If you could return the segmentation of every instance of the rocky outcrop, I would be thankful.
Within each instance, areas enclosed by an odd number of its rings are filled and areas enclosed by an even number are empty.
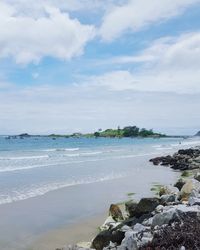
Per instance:
[[[160,188],[159,192],[159,197],[145,198],[140,199],[139,202],[130,201],[125,203],[125,213],[116,205],[111,204],[109,211],[109,216],[101,228],[101,232],[93,239],[90,248],[98,250],[148,250],[161,249],[165,250],[170,249],[200,249],[200,172],[195,170],[196,174],[187,178],[179,179],[174,186],[165,186]],[[168,165],[175,169],[181,170],[197,168],[198,164],[200,164],[200,149],[188,149],[186,150],[180,150],[172,156],[162,157],[158,157],[150,160],[156,165]],[[76,246],[68,249],[69,250],[90,249]]]
[[[200,167],[200,149],[198,148],[191,148],[189,149],[184,149],[180,150],[172,156],[169,155],[161,157],[157,157],[149,160],[155,165],[158,165],[169,166],[174,169],[179,170],[189,170],[196,169]]]

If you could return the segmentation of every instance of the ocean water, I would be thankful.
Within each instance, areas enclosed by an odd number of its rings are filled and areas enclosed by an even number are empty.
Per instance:
[[[48,192],[65,187],[98,182],[102,182],[107,180],[120,178],[124,176],[128,176],[130,171],[133,171],[128,167],[115,167],[102,164],[101,168],[94,168],[95,164],[91,165],[86,163],[104,161],[112,159],[123,159],[147,156],[151,157],[161,152],[166,152],[174,149],[184,145],[194,145],[199,143],[198,140],[162,139],[104,139],[106,138],[90,139],[83,138],[79,139],[59,138],[55,140],[47,137],[35,137],[23,139],[14,139],[8,140],[4,137],[0,137],[0,204],[10,203],[46,194]]]
[[[34,137],[22,139],[7,139],[1,135],[0,140],[0,213],[1,217],[0,224],[0,249],[20,249],[24,249],[20,242],[24,242],[33,236],[67,223],[71,223],[79,218],[83,218],[102,211],[107,208],[109,202],[116,202],[122,200],[128,199],[127,192],[136,192],[135,198],[145,195],[151,195],[150,190],[151,185],[158,182],[166,184],[172,183],[177,177],[178,173],[173,171],[169,168],[154,166],[147,161],[154,156],[171,153],[178,149],[193,146],[200,145],[200,141],[196,138],[182,139],[172,138],[150,139],[135,139],[125,138],[121,139],[91,138],[90,139],[84,138],[75,139],[69,138],[57,138],[56,140],[46,137]]]

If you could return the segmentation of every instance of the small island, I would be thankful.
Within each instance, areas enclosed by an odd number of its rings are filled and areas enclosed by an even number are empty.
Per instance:
[[[158,133],[153,131],[153,129],[150,129],[140,128],[136,126],[127,126],[121,129],[119,126],[115,129],[108,129],[104,130],[100,129],[99,130],[94,132],[95,133],[89,133],[85,134],[79,133],[74,133],[70,135],[61,135],[53,134],[49,135],[49,137],[56,138],[60,137],[71,138],[83,138],[81,137],[90,138],[97,138],[101,137],[106,138],[126,138],[131,137],[129,138],[138,137],[144,138],[149,137],[155,138],[166,137],[166,135],[164,134]]]
[[[119,126],[117,129],[107,129],[103,131],[100,129],[96,132],[94,134],[95,137],[120,137],[118,138],[127,137],[165,137],[166,135],[159,133],[157,133],[153,132],[153,129],[148,129],[150,130],[143,128],[140,129],[140,128],[136,126],[128,126],[121,129]]]

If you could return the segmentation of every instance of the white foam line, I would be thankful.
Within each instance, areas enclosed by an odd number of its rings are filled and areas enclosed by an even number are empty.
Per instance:
[[[109,160],[114,159],[120,159],[131,158],[140,157],[154,155],[158,155],[158,153],[146,153],[148,154],[131,155],[126,155],[111,157],[99,159],[81,160],[80,161],[64,162],[59,162],[55,163],[55,162],[51,164],[39,165],[28,166],[17,168],[10,168],[0,169],[0,173],[9,172],[19,171],[24,170],[28,170],[36,168],[40,168],[47,167],[62,165],[75,164],[89,162],[93,162]]]
[[[54,148],[52,149],[47,149],[41,150],[39,151],[49,152],[64,151],[77,151],[80,149],[78,148]]]
[[[4,197],[6,196],[6,198],[0,198],[0,205],[13,202],[20,201],[44,195],[49,192],[64,188],[72,186],[89,184],[101,182],[110,180],[117,179],[125,177],[126,176],[121,174],[119,175],[112,175],[114,174],[107,176],[94,180],[82,181],[73,182],[69,183],[57,183],[47,184],[42,187],[34,188],[31,189],[25,193],[21,193],[18,191],[14,192],[18,194],[18,196],[12,197],[8,195],[7,196],[5,195],[0,195],[0,197]]]
[[[49,156],[47,155],[41,155],[39,156],[27,156],[13,157],[0,157],[0,160],[19,160],[34,159],[38,159],[49,158]]]
[[[104,152],[100,151],[94,152],[90,151],[92,152],[88,152],[73,154],[67,154],[63,156],[73,157],[84,156],[89,156],[101,154]]]

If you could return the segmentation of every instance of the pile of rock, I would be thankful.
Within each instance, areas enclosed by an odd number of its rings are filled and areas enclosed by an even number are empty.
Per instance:
[[[200,249],[200,172],[196,171],[195,176],[191,176],[188,178],[178,180],[174,186],[168,186],[160,188],[158,197],[148,198],[143,198],[138,202],[129,201],[124,204],[125,211],[122,211],[120,207],[117,205],[112,204],[110,207],[109,216],[100,229],[101,229],[100,233],[94,238],[89,247],[74,246],[61,249],[64,250],[82,250],[86,249],[107,250],[129,250],[178,249],[182,250],[191,249]],[[193,168],[194,164],[192,163],[198,163],[198,169],[200,166],[200,149],[190,149],[186,150],[180,150],[172,156],[155,158],[151,160],[155,165],[160,164],[165,165],[169,165],[175,168],[183,170]]]
[[[138,203],[134,202],[127,202],[125,205],[127,215],[122,213],[121,209],[116,205],[111,205],[110,210],[110,214],[108,218],[101,228],[102,231],[96,236],[92,242],[90,247],[85,247],[75,246],[64,248],[63,249],[77,250],[92,249],[100,250],[105,249],[127,250],[176,249],[200,249],[190,246],[200,246],[200,238],[192,231],[188,231],[187,229],[197,228],[195,229],[200,233],[200,182],[193,178],[186,180],[180,191],[178,188],[170,186],[162,188],[160,197],[146,198],[142,198]]]
[[[133,202],[129,202],[125,204],[127,211],[129,215],[127,219],[119,224],[117,221],[115,225],[113,222],[111,228],[108,221],[108,229],[99,233],[92,243],[91,247],[98,250],[105,249],[130,250],[145,249],[155,249],[159,247],[158,249],[169,249],[169,243],[167,246],[165,242],[157,240],[162,238],[165,231],[165,227],[167,227],[168,234],[170,235],[170,229],[181,227],[181,228],[185,228],[184,224],[189,222],[195,221],[195,226],[200,227],[200,182],[192,178],[192,179],[187,180],[180,190],[175,187],[166,187],[162,188],[162,195],[158,198],[143,198],[137,203]],[[185,236],[181,238],[181,234],[177,247],[171,249],[185,249],[189,244],[183,241],[187,234],[186,232],[184,232]],[[199,237],[197,244],[200,244],[200,239]],[[173,233],[173,234],[175,238],[175,233]],[[188,232],[189,236],[190,232]]]
[[[180,150],[172,156],[169,155],[161,157],[157,157],[149,160],[155,165],[170,166],[171,166],[171,168],[179,170],[190,170],[199,168],[200,164],[200,149],[198,148],[192,148],[188,149],[184,149]]]

